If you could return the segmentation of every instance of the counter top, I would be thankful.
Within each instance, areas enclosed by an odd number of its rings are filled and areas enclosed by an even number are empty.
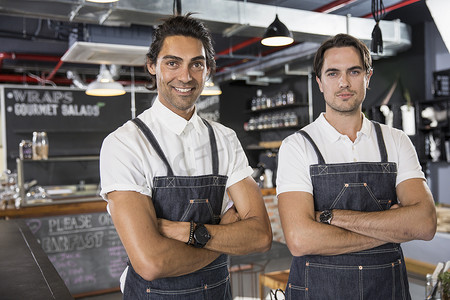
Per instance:
[[[73,202],[69,201],[65,202],[62,201],[30,206],[25,206],[18,209],[12,209],[0,210],[0,218],[21,218],[40,217],[60,215],[75,214],[89,213],[98,212],[105,212],[106,208],[107,202],[99,197],[80,199],[79,201]]]
[[[0,290],[2,294],[1,298],[6,300],[11,299],[73,299],[68,289],[56,270],[26,224],[23,220],[0,220],[0,255],[2,258],[0,261]]]
[[[261,192],[263,196],[276,195],[276,188],[265,188],[261,189]]]

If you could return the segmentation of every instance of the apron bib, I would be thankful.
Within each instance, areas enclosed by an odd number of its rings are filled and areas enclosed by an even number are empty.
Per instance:
[[[357,300],[378,299],[388,300],[410,299],[409,288],[402,250],[400,244],[388,243],[371,249],[347,254],[330,256],[310,255],[293,258],[289,279],[286,289],[286,299],[310,299]],[[318,157],[318,164],[309,166],[313,186],[314,204],[316,211],[322,211],[326,209],[343,209],[369,212],[386,210],[397,203],[396,186],[397,164],[387,161],[387,153],[379,123],[373,122],[376,132],[379,149],[381,156],[381,162],[367,162],[326,164],[318,148],[310,136],[305,131],[299,131],[312,145]]]
[[[153,179],[152,201],[158,218],[162,218],[174,221],[183,221],[188,222],[192,220],[196,223],[219,224],[223,200],[228,176],[219,175],[218,166],[219,166],[216,139],[211,126],[206,120],[202,120],[208,128],[212,157],[213,173],[209,175],[195,176],[175,176],[159,144],[150,130],[140,119],[136,118],[131,120],[140,128],[167,168],[167,176],[158,176]],[[225,255],[221,255],[209,265],[195,272],[182,276],[158,279],[151,281],[147,281],[134,271],[133,267],[129,264],[124,290],[124,299],[231,299],[230,278],[227,264],[229,258]]]

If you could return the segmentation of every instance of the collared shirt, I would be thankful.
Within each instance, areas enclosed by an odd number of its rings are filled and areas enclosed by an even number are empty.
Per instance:
[[[107,193],[114,191],[135,191],[151,197],[153,178],[157,176],[167,176],[167,168],[143,134],[132,121],[128,121],[105,138],[102,145],[100,156],[101,196],[107,201]],[[165,155],[173,171],[175,176],[198,176],[212,173],[212,160],[208,129],[196,112],[196,109],[190,120],[186,120],[173,112],[156,99],[151,107],[138,116],[152,131]],[[219,174],[228,176],[227,188],[252,174],[253,170],[250,166],[240,143],[234,131],[218,123],[209,121],[215,133],[217,144],[219,160]],[[226,192],[222,212],[230,206],[230,200]]]
[[[357,134],[357,139],[353,143],[347,136],[340,133],[328,122],[323,113],[313,122],[303,128],[311,137],[319,149],[327,164],[338,163],[363,162],[377,162],[381,161],[375,129],[371,121],[364,117],[361,130]],[[318,163],[317,155],[310,143],[301,134],[295,133],[286,138],[281,145],[278,156],[277,189],[277,194],[290,191],[301,191],[313,194],[313,189],[308,166]],[[415,149],[409,138],[403,131],[380,124],[388,156],[388,162],[396,162],[398,170],[396,185],[405,180],[412,178],[425,178],[420,166]]]

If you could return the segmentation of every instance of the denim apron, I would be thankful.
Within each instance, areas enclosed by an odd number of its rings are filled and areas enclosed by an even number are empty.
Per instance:
[[[328,299],[339,300],[362,299],[387,300],[410,299],[409,288],[403,255],[400,244],[392,243],[385,244],[368,250],[333,256],[309,255],[293,258],[286,290],[286,299]],[[326,164],[317,146],[309,135],[303,131],[299,131],[312,145],[318,157],[318,164],[309,166],[313,188],[315,211],[322,211],[326,209],[342,209],[369,212],[387,210],[393,205],[397,203],[396,186],[397,164],[390,161],[389,163],[380,125],[374,122],[379,149],[381,156],[381,162],[365,162]]]
[[[213,173],[209,175],[195,176],[175,176],[162,150],[150,129],[140,120],[136,118],[131,120],[140,128],[167,168],[167,176],[154,177],[153,181],[152,200],[158,218],[163,218],[168,220],[188,222],[192,220],[196,223],[211,224],[219,224],[221,210],[228,176],[218,175],[219,166],[217,146],[213,129],[207,121],[203,120],[208,129],[212,158]],[[228,256],[223,254],[207,266],[197,271],[183,276],[163,278],[150,281],[146,281],[138,274],[134,270],[130,262],[126,278],[123,299],[231,299],[230,277],[227,264]]]

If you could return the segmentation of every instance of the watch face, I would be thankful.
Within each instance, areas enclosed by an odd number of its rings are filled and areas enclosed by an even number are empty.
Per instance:
[[[325,223],[331,224],[330,223],[330,222],[332,218],[332,214],[331,210],[325,210],[321,213],[320,218],[320,222]]]
[[[205,226],[198,226],[195,231],[194,233],[194,237],[196,241],[200,244],[204,245],[208,242],[210,238],[210,234],[209,233]]]

